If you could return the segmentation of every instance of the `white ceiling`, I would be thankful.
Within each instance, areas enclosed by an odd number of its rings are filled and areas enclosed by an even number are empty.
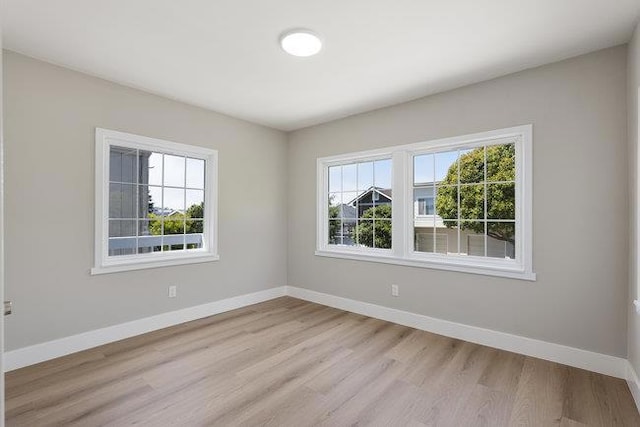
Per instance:
[[[628,41],[640,13],[640,0],[316,0],[4,0],[1,20],[5,48],[120,83],[283,130],[291,130],[412,99]],[[280,51],[277,38],[284,30],[304,26],[321,35],[326,45],[316,57],[297,58]]]

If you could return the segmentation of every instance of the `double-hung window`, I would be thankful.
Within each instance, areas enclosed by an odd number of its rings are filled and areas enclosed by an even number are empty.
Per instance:
[[[382,157],[338,163],[328,166],[327,219],[328,223],[327,236],[327,242],[332,245],[338,245],[345,248],[362,248],[385,251],[391,249],[392,209],[391,171],[392,163],[391,158]]]
[[[521,126],[477,134],[318,159],[318,198],[317,255],[348,258],[535,280],[535,275],[532,270],[531,165],[532,126]]]
[[[92,270],[94,274],[180,264],[218,260],[216,231],[217,213],[217,154],[215,150],[103,129],[96,129],[96,169],[95,264]]]

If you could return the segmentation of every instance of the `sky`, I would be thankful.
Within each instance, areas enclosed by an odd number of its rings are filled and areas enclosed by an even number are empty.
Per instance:
[[[204,199],[204,191],[200,190],[186,190],[186,207],[184,202],[185,190],[173,188],[164,188],[164,203],[162,203],[161,195],[162,191],[162,187],[153,187],[153,185],[162,185],[163,169],[162,159],[163,154],[159,153],[152,153],[149,159],[149,192],[155,207],[163,206],[166,208],[178,210],[184,210],[192,205],[201,203]],[[204,160],[188,158],[180,157],[165,154],[164,157],[164,185],[171,186],[181,187],[185,186],[185,166],[186,168],[186,187],[197,188],[204,189],[204,170],[205,164]]]
[[[340,166],[334,166],[329,168],[329,191],[333,193],[341,192],[353,194],[353,199],[358,194],[372,186],[383,188],[391,188],[391,180],[392,174],[391,159],[384,159],[375,161],[363,162]]]
[[[455,150],[432,154],[420,155],[414,157],[414,183],[429,183],[441,181],[444,179],[449,169],[457,160],[459,154],[462,155],[472,151],[471,149],[463,150],[459,150]]]

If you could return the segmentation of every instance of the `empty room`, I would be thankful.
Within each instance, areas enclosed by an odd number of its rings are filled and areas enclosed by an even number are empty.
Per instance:
[[[353,0],[349,1],[259,0],[3,0],[0,4],[0,301],[5,301],[0,322],[0,426],[42,427],[47,426],[501,426],[640,426],[640,0]]]

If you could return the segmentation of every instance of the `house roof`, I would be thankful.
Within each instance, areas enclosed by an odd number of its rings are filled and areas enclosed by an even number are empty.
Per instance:
[[[375,192],[381,195],[390,201],[392,200],[392,189],[385,189],[378,187],[372,186],[365,190],[355,198],[348,203],[350,206],[363,198],[369,194]]]

